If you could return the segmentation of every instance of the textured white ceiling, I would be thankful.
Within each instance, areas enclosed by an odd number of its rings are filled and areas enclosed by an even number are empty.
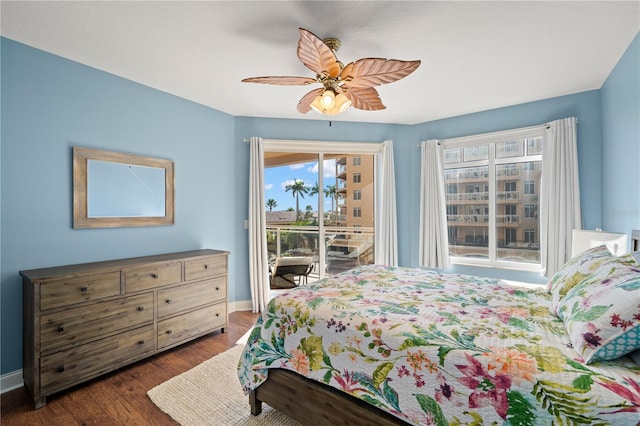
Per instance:
[[[277,1],[206,1],[186,2],[118,1],[108,2],[86,1],[1,1],[1,35],[11,39],[237,116],[326,119],[313,111],[303,116],[295,110],[299,99],[311,88],[298,86],[269,86],[239,82],[244,77],[275,75],[314,76],[296,57],[299,26],[321,37],[339,37],[343,44],[336,56],[345,64],[363,56],[423,61],[418,70],[403,80],[378,88],[387,110],[370,112],[352,109],[331,119],[335,120],[393,123],[416,123],[600,88],[640,28],[640,1],[501,2],[389,1]]]

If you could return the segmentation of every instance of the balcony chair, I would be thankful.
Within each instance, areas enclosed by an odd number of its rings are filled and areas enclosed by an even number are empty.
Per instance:
[[[284,257],[276,258],[273,267],[270,266],[269,276],[270,278],[270,285],[272,289],[294,288],[299,285],[307,284],[307,278],[314,268],[313,257],[299,256],[293,257]]]

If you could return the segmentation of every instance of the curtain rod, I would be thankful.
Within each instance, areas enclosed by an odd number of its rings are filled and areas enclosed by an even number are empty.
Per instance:
[[[534,130],[543,128],[547,129],[551,126],[549,122],[543,124],[532,126],[520,128],[505,130],[474,135],[470,135],[453,138],[446,139],[442,140],[438,140],[438,145],[440,145],[444,142],[448,141],[452,141],[457,139],[461,139],[481,137],[487,137],[498,136],[505,133],[512,132],[516,132]],[[417,144],[418,149],[421,147],[421,143]],[[576,119],[576,124],[578,124],[580,120]]]

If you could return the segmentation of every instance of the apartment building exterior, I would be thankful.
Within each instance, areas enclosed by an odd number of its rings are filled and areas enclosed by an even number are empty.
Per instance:
[[[329,255],[334,256],[340,253],[351,256],[360,263],[373,263],[373,239],[374,217],[375,212],[374,203],[374,155],[346,155],[336,158],[336,216],[335,225],[337,230],[344,230],[344,233],[337,232],[337,236],[332,242]]]

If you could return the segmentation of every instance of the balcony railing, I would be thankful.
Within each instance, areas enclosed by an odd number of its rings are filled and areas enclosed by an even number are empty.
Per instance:
[[[447,201],[487,201],[489,198],[489,192],[468,192],[466,193],[452,193],[446,194]]]
[[[497,192],[496,195],[497,201],[516,201],[520,200],[520,191],[503,191],[501,192]]]
[[[511,177],[516,176],[514,177],[520,176],[520,169],[519,167],[517,168],[499,168],[495,171],[497,171],[497,176],[500,177],[505,177],[507,176]]]
[[[518,215],[498,215],[497,218],[498,223],[511,224],[519,224],[520,222],[520,216]]]
[[[445,180],[453,180],[488,179],[489,175],[488,169],[485,167],[481,168],[457,169],[445,170]]]
[[[374,230],[370,227],[346,227],[324,226],[324,242],[320,241],[318,227],[308,226],[288,226],[268,225],[266,229],[269,262],[273,262],[277,257],[298,256],[307,256],[312,257],[315,264],[314,270],[309,277],[320,278],[325,275],[320,273],[321,269],[329,273],[337,272],[362,264],[373,263],[374,257]],[[325,260],[321,264],[319,244],[325,244]]]
[[[447,222],[464,223],[488,223],[489,219],[488,215],[447,215]]]

